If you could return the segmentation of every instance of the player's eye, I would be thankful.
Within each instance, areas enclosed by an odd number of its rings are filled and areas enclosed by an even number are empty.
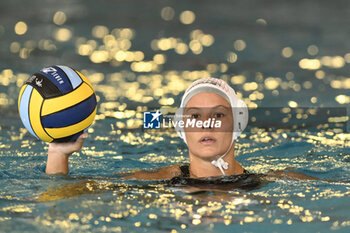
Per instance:
[[[197,119],[201,116],[199,114],[195,113],[193,114],[191,114],[191,118],[196,119]]]
[[[223,113],[218,112],[220,113],[215,113],[214,116],[216,118],[221,118],[225,116],[225,114]]]

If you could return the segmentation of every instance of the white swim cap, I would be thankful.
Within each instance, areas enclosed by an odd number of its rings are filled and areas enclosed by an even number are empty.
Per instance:
[[[220,169],[223,174],[225,174],[222,168],[227,169],[228,167],[226,162],[222,159],[228,152],[231,148],[235,140],[240,136],[242,131],[246,128],[248,121],[248,109],[246,104],[240,99],[238,97],[233,89],[224,81],[219,79],[213,78],[203,78],[193,82],[190,86],[185,92],[182,98],[181,104],[175,115],[175,121],[182,120],[184,113],[184,109],[191,98],[196,95],[200,93],[215,93],[226,99],[232,108],[232,112],[234,121],[234,127],[232,135],[232,139],[231,144],[225,154],[221,155],[219,159],[212,161],[212,164],[216,166]],[[184,141],[187,144],[184,128],[179,127],[179,123],[175,128],[177,133]]]

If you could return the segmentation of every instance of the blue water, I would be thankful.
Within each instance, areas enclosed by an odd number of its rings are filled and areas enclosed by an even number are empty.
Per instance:
[[[346,1],[223,1],[219,3],[210,1],[146,1],[137,0],[127,1],[51,1],[47,0],[21,1],[0,2],[0,232],[7,232],[211,232],[349,232],[350,220],[350,166],[350,139],[348,117],[350,97],[348,25],[350,4]],[[228,81],[251,108],[257,107],[265,112],[251,112],[250,125],[236,144],[236,158],[249,172],[260,173],[293,167],[296,171],[322,179],[318,181],[303,181],[279,178],[251,191],[236,190],[228,191],[215,190],[200,192],[192,187],[166,187],[160,182],[130,181],[120,180],[118,173],[138,169],[153,169],[174,164],[188,163],[186,146],[173,130],[142,131],[142,112],[146,110],[178,106],[183,92],[193,80],[210,75]],[[83,149],[70,157],[70,174],[64,177],[49,176],[44,173],[48,144],[35,140],[24,128],[17,113],[17,98],[20,87],[29,76],[43,67],[52,64],[69,65],[85,74],[91,81],[98,97],[98,113]],[[185,10],[194,12],[195,20],[188,25],[179,19]],[[335,122],[323,110],[340,108],[341,121]],[[20,21],[26,22],[27,29],[23,35],[16,34],[15,25]],[[302,107],[299,114],[280,113],[284,107]],[[313,115],[307,110],[312,107],[319,109],[319,114]],[[18,26],[17,33],[24,29]]]

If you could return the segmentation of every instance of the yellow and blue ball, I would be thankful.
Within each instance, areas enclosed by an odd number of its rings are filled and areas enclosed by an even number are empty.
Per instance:
[[[93,87],[87,78],[79,72],[67,66],[52,66],[47,67],[32,75],[25,83],[21,89],[19,95],[18,106],[21,119],[25,127],[31,134],[37,138],[47,142],[64,142],[76,140],[92,123],[96,115],[97,105],[96,96]]]

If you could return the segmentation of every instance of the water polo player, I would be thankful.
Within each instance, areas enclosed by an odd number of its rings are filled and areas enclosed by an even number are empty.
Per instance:
[[[247,125],[248,119],[248,111],[247,107],[243,101],[239,99],[235,92],[227,83],[222,80],[214,78],[204,78],[196,81],[187,89],[182,98],[181,105],[175,116],[175,121],[179,121],[188,118],[194,119],[197,121],[204,121],[212,118],[221,122],[221,126],[217,128],[211,127],[199,127],[185,128],[176,127],[176,131],[188,146],[190,165],[174,165],[160,168],[155,171],[143,171],[141,170],[129,172],[124,174],[124,178],[131,179],[154,180],[159,180],[170,179],[176,177],[184,177],[199,178],[226,175],[238,175],[247,173],[240,164],[236,161],[234,152],[235,142]],[[49,143],[46,173],[51,174],[68,174],[68,159],[70,154],[81,149],[87,134],[85,133],[80,136],[76,142],[60,143]],[[295,172],[288,172],[278,171],[269,174],[275,176],[286,175],[290,177],[302,179],[312,179],[314,178]]]

